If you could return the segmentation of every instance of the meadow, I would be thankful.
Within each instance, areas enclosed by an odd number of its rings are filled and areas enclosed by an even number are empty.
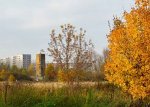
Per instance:
[[[77,84],[57,83],[22,83],[18,82],[20,83],[15,83],[7,84],[1,83],[0,92],[0,107],[127,107],[131,106],[132,100],[130,96],[120,90],[120,89],[113,85],[106,83],[98,83],[100,84],[89,82],[82,83]]]

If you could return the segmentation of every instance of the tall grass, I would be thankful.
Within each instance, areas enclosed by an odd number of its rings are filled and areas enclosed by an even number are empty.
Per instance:
[[[16,84],[8,87],[7,98],[7,103],[4,102],[4,93],[2,89],[0,90],[1,95],[0,100],[0,107],[129,107],[131,100],[130,96],[129,96],[124,93],[118,88],[113,86],[114,85],[106,84],[100,84],[98,87],[97,85],[93,86],[86,86],[78,85],[68,86],[64,86],[61,88],[49,87],[51,88],[42,88],[34,87],[30,84],[23,85],[21,84]]]

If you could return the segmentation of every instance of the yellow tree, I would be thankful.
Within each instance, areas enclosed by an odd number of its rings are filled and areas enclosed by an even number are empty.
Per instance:
[[[16,80],[14,76],[14,75],[11,74],[8,79],[9,82],[14,82]]]
[[[65,81],[65,73],[62,71],[63,70],[59,68],[57,76],[58,81],[63,82]]]
[[[35,71],[34,64],[30,64],[27,70],[29,75],[31,76],[35,76]]]
[[[109,56],[107,59],[105,66],[105,73],[106,79],[110,82],[115,84],[119,86],[125,91],[129,93],[133,96],[134,99],[143,99],[148,96],[150,96],[150,9],[149,0],[137,0],[135,1],[136,7],[132,8],[130,12],[129,13],[125,12],[123,21],[118,19],[119,18],[114,18],[114,26],[108,36],[109,50]]]

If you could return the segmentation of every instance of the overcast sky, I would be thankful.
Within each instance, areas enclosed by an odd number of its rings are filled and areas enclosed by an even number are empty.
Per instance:
[[[106,34],[109,32],[108,21],[112,21],[113,16],[117,16],[121,17],[124,10],[129,11],[134,4],[134,0],[0,0],[0,58],[6,57],[18,54],[27,53],[31,53],[33,56],[42,49],[46,50],[48,48],[49,36],[51,30],[54,29],[58,30],[60,25],[70,23],[76,26],[77,30],[81,27],[87,31],[86,38],[90,40],[90,37],[95,45],[95,48],[98,53],[102,52],[103,48],[107,47],[107,41]]]

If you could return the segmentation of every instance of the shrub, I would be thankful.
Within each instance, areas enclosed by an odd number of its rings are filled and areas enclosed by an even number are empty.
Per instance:
[[[9,82],[14,82],[16,80],[14,76],[14,75],[11,74],[8,79]]]

